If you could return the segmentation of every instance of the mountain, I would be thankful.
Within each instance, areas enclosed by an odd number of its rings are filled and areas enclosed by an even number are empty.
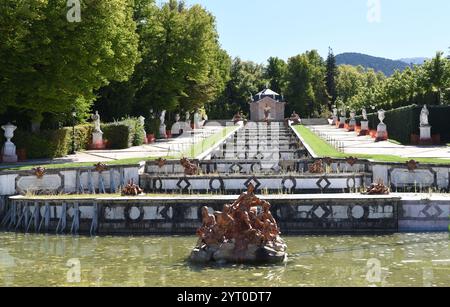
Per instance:
[[[429,60],[429,58],[421,57],[417,57],[413,58],[403,58],[398,60],[401,61],[407,64],[420,65],[425,64],[423,63],[427,60]]]
[[[337,65],[351,65],[356,66],[360,65],[366,68],[371,68],[378,72],[381,71],[387,76],[391,76],[396,70],[402,71],[411,65],[399,60],[394,60],[357,53],[343,53],[336,56],[336,61]]]

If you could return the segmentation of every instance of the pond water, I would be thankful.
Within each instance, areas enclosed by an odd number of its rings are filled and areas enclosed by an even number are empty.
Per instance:
[[[196,242],[196,237],[63,237],[44,235],[29,235],[6,233],[0,233],[0,286],[450,286],[450,261],[449,234],[397,234],[386,236],[309,236],[285,238],[289,248],[289,261],[283,265],[257,266],[234,265],[201,267],[190,265],[186,260]]]

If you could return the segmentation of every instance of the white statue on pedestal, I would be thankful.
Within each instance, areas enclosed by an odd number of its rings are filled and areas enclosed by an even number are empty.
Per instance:
[[[142,116],[139,117],[140,125],[141,123],[144,139],[144,143],[147,143],[148,142],[147,138],[147,134],[145,130],[145,120],[146,118]]]
[[[175,123],[173,124],[171,129],[172,135],[179,135],[181,131],[182,130],[186,130],[182,128],[182,123],[180,123],[180,118],[181,120],[180,114],[177,113],[175,116]]]
[[[421,144],[428,145],[432,145],[433,141],[432,140],[431,128],[432,128],[429,122],[429,111],[426,105],[425,104],[421,111],[420,118],[420,138]]]
[[[429,118],[428,118],[430,113],[429,112],[426,105],[425,104],[421,112],[420,117],[420,126],[422,127],[429,126]]]
[[[344,106],[340,111],[341,117],[340,115],[339,122],[339,128],[343,128],[345,127],[346,119],[347,121],[346,116],[346,107]]]
[[[332,125],[336,125],[338,121],[339,117],[338,119],[338,109],[335,107],[337,106],[333,106],[333,110],[332,123],[331,123]]]
[[[94,127],[92,143],[94,149],[101,149],[103,146],[103,133],[101,130],[101,125],[100,116],[98,112],[97,110],[96,113],[91,116],[92,121],[93,119]]]
[[[351,110],[350,115],[349,127],[349,131],[353,131],[355,130],[356,122],[355,115],[356,117],[356,112],[353,110]]]
[[[199,129],[203,128],[201,126],[200,120],[201,122],[201,118],[197,110],[194,114],[194,129]]]
[[[166,110],[164,110],[161,112],[160,119],[160,128],[159,130],[161,139],[162,138],[166,138],[167,136],[166,127],[165,122]]]
[[[17,128],[17,127],[9,123],[5,125],[4,124],[1,128],[4,130],[5,134],[4,135],[6,139],[6,141],[2,150],[2,156],[3,162],[7,162],[14,163],[18,161],[18,158],[16,152],[16,147],[11,141],[11,140],[14,136],[14,132]]]
[[[380,122],[377,127],[377,134],[376,141],[386,141],[388,138],[387,127],[385,123],[383,122],[385,118],[385,111],[382,109],[378,111],[378,117],[380,121]]]
[[[99,114],[97,110],[96,113],[91,116],[92,121],[93,119],[94,127],[94,132],[97,132],[102,133],[101,128],[101,119]]]
[[[378,111],[378,117],[380,121],[381,124],[384,124],[385,115],[385,111],[382,109]]]
[[[338,110],[335,106],[333,109],[333,116],[336,117],[338,116]]]
[[[363,120],[361,120],[361,130],[359,135],[362,136],[367,135],[369,132],[369,124],[367,112],[365,108],[363,108],[362,111]]]

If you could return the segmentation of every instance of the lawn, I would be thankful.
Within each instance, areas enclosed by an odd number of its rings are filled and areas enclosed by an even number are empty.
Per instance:
[[[321,157],[340,158],[346,158],[350,156],[353,156],[360,159],[367,159],[372,160],[376,162],[391,162],[404,163],[412,159],[420,163],[441,164],[450,164],[450,159],[424,158],[405,158],[393,155],[380,155],[358,154],[348,154],[340,152],[326,141],[322,139],[306,127],[301,125],[299,126],[294,126],[294,128],[302,137],[305,141],[311,148],[315,154]]]
[[[227,126],[221,131],[193,145],[187,150],[180,155],[190,158],[195,158],[208,150],[215,145],[222,139],[230,133],[237,130],[240,127],[236,126]]]

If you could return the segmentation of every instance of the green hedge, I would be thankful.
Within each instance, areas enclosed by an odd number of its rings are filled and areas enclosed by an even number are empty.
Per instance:
[[[121,121],[102,125],[101,128],[104,133],[103,137],[107,142],[108,148],[113,149],[123,149],[128,148],[132,146],[139,146],[144,144],[144,128],[140,123],[139,119],[135,118],[128,118]]]
[[[403,144],[410,144],[411,140],[411,134],[420,134],[420,114],[423,107],[424,106],[413,105],[386,111],[386,118],[384,121],[387,126],[389,138],[397,141]],[[450,142],[450,106],[440,106],[430,105],[432,106],[427,106],[430,112],[429,120],[432,127],[432,134],[440,134],[441,138],[441,143],[446,143]],[[368,114],[369,125],[371,129],[375,130],[379,122],[377,113]],[[362,117],[358,115],[357,120],[359,124],[362,118]]]
[[[129,139],[130,137],[130,130],[128,126],[123,124],[117,123],[111,124],[105,124],[101,126],[103,133],[103,138],[106,142],[108,148],[113,149],[124,149],[130,147]]]
[[[69,127],[57,130],[43,130],[38,133],[32,133],[27,131],[19,130],[15,131],[13,141],[18,151],[24,150],[28,159],[39,159],[63,157],[67,155],[72,149],[73,128]],[[87,149],[91,140],[93,127],[90,125],[87,124],[83,125],[79,125],[75,127],[75,145],[77,150],[83,150]],[[5,142],[3,135],[0,138],[1,145]]]
[[[120,122],[120,123],[125,125],[129,127],[129,145],[132,146],[139,146],[143,144],[144,144],[144,128],[138,118],[127,118]]]
[[[62,157],[66,155],[70,149],[69,145],[70,143],[71,137],[67,129],[53,130],[42,131],[38,133],[34,133],[18,130],[15,133],[13,140],[18,151],[25,150],[27,159],[38,159]]]
[[[77,151],[84,150],[88,149],[90,145],[92,140],[92,136],[93,126],[89,124],[85,124],[81,125],[77,125],[75,128],[75,147]],[[63,129],[68,131],[70,137],[69,152],[72,148],[72,145],[73,131],[72,127],[65,127],[67,128],[63,128]]]
[[[70,153],[72,149],[73,129],[71,126],[56,130],[43,130],[38,133],[33,133],[26,131],[16,130],[13,140],[18,150],[25,150],[27,159],[39,159],[63,157]],[[144,129],[137,118],[129,118],[119,122],[104,124],[101,127],[104,133],[103,137],[110,149],[124,149],[133,146],[138,146],[144,143]],[[92,141],[93,124],[84,124],[75,126],[75,147],[77,151],[89,149]],[[5,142],[2,132],[0,134],[0,145]]]

